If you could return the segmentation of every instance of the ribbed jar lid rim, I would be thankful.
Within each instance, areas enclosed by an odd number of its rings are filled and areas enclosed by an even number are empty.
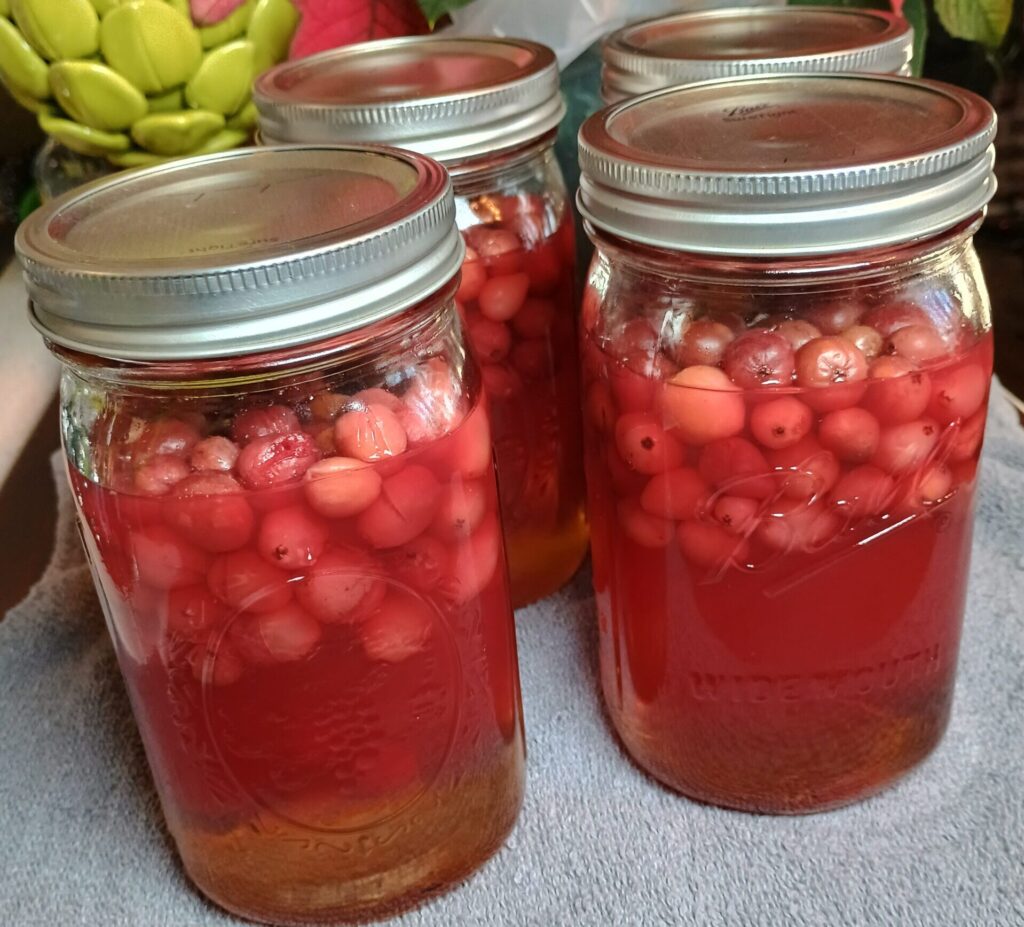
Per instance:
[[[984,208],[995,190],[992,144],[996,123],[993,108],[977,95],[950,85],[898,77],[847,75],[793,75],[730,79],[662,90],[609,107],[586,120],[580,131],[580,210],[591,224],[624,238],[661,247],[707,253],[785,255],[846,251],[912,240],[950,227]]]
[[[546,46],[522,39],[457,37],[439,35],[374,41],[340,48],[274,67],[257,80],[253,97],[260,114],[260,134],[264,143],[375,143],[396,145],[426,154],[448,165],[530,143],[558,126],[565,112],[555,54]]]
[[[607,103],[673,85],[733,77],[780,73],[832,73],[851,72],[897,74],[908,68],[913,53],[913,29],[905,19],[883,11],[816,6],[786,6],[774,8],[731,8],[678,14],[629,25],[609,35],[602,45],[602,92]]]
[[[15,243],[29,291],[33,324],[52,342],[101,357],[124,360],[172,360],[236,356],[310,343],[371,324],[423,300],[445,285],[458,271],[465,249],[455,227],[452,187],[443,167],[426,157],[392,148],[292,146],[273,149],[242,149],[119,174],[73,191],[32,213],[19,228]]]

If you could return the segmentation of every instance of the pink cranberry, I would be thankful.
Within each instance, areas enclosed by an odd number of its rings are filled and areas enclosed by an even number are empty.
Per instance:
[[[194,678],[204,686],[215,686],[220,687],[232,685],[240,679],[244,672],[243,662],[236,650],[222,641],[215,650],[205,643],[195,646],[189,654],[189,662]]]
[[[887,348],[888,352],[905,358],[915,365],[921,364],[944,357],[949,353],[949,349],[940,334],[930,325],[915,325],[906,326],[895,331],[888,340]]]
[[[632,413],[621,416],[615,426],[616,446],[623,460],[634,470],[648,475],[663,472],[681,465],[684,457],[684,449],[677,439],[663,429],[653,416],[641,413]]]
[[[166,614],[166,632],[194,643],[204,642],[214,629],[224,624],[229,616],[228,610],[214,597],[205,584],[198,584],[170,590],[167,595]]]
[[[239,447],[228,438],[221,436],[212,436],[199,441],[192,450],[189,461],[192,468],[199,471],[231,472],[235,466],[239,455]]]
[[[710,484],[695,468],[683,467],[655,475],[647,482],[640,497],[640,506],[649,514],[672,520],[681,520],[695,518],[704,505],[710,493]]]
[[[374,387],[360,390],[351,397],[347,405],[348,410],[364,410],[371,405],[379,405],[393,412],[399,411],[403,404],[403,400],[387,390],[379,387]],[[441,362],[435,365],[433,359],[424,365],[429,373],[439,369],[446,371],[445,365]],[[423,366],[416,371],[423,376]]]
[[[947,370],[933,373],[932,384],[932,396],[928,409],[930,414],[943,423],[967,419],[980,409],[985,400],[990,378],[979,364],[964,364]]]
[[[364,552],[347,548],[334,548],[326,551],[319,557],[316,564],[295,587],[296,598],[303,607],[320,621],[327,624],[349,623],[358,620],[367,603],[379,601],[386,587],[376,562]]]
[[[861,351],[853,344],[840,336],[832,336],[811,340],[799,352],[796,359],[796,372],[799,384],[804,387],[821,388],[862,380],[867,376],[868,368],[866,359]]]
[[[429,535],[422,535],[392,553],[387,562],[389,568],[399,580],[422,592],[428,592],[434,590],[448,574],[451,560],[448,546],[436,538]]]
[[[515,273],[505,276],[495,276],[488,280],[481,290],[478,302],[481,314],[494,322],[506,322],[512,319],[524,305],[528,293],[530,282],[529,276],[524,273]]]
[[[867,376],[868,368],[867,359],[855,345],[840,336],[829,336],[810,341],[798,352],[796,360],[796,373],[798,385],[809,388],[803,398],[816,411],[825,412],[854,405],[862,398],[865,386],[862,382]]]
[[[342,455],[368,462],[382,460],[400,455],[406,451],[408,441],[406,432],[397,414],[382,404],[371,403],[360,409],[354,409],[341,416],[335,424],[335,444]]]
[[[548,337],[557,311],[554,301],[547,299],[532,297],[527,299],[512,320],[512,324],[517,334],[524,338],[531,339],[540,339]]]
[[[625,365],[616,364],[612,367],[609,378],[610,386],[618,408],[624,413],[649,411],[653,404],[657,385],[654,380],[634,371]]]
[[[130,534],[131,554],[142,582],[157,589],[173,589],[196,584],[203,580],[209,561],[208,553],[190,544],[168,527],[160,524],[152,524],[140,528]]]
[[[406,433],[408,443],[421,444],[435,440],[449,433],[456,428],[464,413],[463,390],[454,373],[442,359],[434,357],[417,367],[402,400],[396,400],[397,406],[393,409]]]
[[[895,482],[888,473],[872,465],[863,465],[852,469],[841,477],[831,492],[830,499],[832,504],[840,514],[853,519],[860,519],[883,513],[892,500],[895,490]]]
[[[703,445],[715,440],[735,435],[742,430],[745,419],[745,407],[741,391],[722,370],[708,366],[694,366],[683,369],[666,384],[662,398],[665,415],[685,442],[694,445]]]
[[[913,513],[934,505],[944,500],[951,492],[953,485],[953,472],[946,464],[937,463],[925,468],[914,480],[903,498],[903,508],[907,511]]]
[[[283,607],[291,600],[292,590],[285,575],[251,550],[241,550],[222,555],[212,563],[207,579],[210,589],[220,600],[235,609],[258,612],[275,610]]]
[[[933,419],[921,419],[913,422],[894,425],[882,430],[877,449],[871,461],[874,465],[892,473],[901,473],[918,468],[931,456],[940,438],[941,428]]]
[[[814,419],[813,413],[807,405],[796,398],[788,396],[758,404],[752,409],[750,417],[750,428],[753,435],[763,446],[773,449],[788,447],[796,443],[811,431]]]
[[[713,511],[713,517],[723,528],[734,534],[743,534],[753,527],[759,513],[759,503],[755,500],[738,496],[723,495],[719,498],[715,504]]]
[[[270,511],[264,517],[256,541],[257,549],[268,562],[286,571],[301,571],[313,565],[326,548],[329,531],[326,522],[313,515],[303,506],[289,506]]]
[[[482,481],[454,481],[443,487],[432,527],[432,533],[444,541],[454,541],[471,536],[479,526],[487,512],[488,497]]]
[[[471,537],[453,546],[450,562],[450,572],[442,584],[446,596],[457,604],[464,604],[479,596],[491,583],[500,569],[504,571],[504,563],[501,528],[497,516],[489,512]]]
[[[255,519],[252,508],[236,480],[228,474],[210,471],[192,475],[178,484],[171,497],[164,505],[164,520],[176,529],[192,543],[212,553],[223,553],[237,549],[246,544],[252,535]]]
[[[437,616],[426,602],[420,598],[405,594],[394,592],[386,597],[376,614],[361,624],[361,637],[364,650],[370,659],[391,663],[401,662],[421,652],[429,642]]]
[[[852,407],[827,413],[822,419],[818,432],[818,436],[822,446],[836,454],[839,459],[848,463],[863,463],[871,458],[878,446],[880,431],[879,421],[871,413],[861,407]]]
[[[618,515],[620,524],[627,537],[640,546],[648,548],[666,548],[671,542],[675,533],[674,522],[645,511],[634,497],[618,501]]]
[[[380,494],[382,479],[378,472],[365,462],[351,458],[337,457],[328,457],[312,465],[305,474],[305,496],[310,507],[320,515],[327,518],[338,519],[354,516],[367,508]]]
[[[264,489],[285,484],[301,477],[322,456],[314,439],[302,432],[255,438],[241,450],[237,464],[237,472],[242,484],[251,489]]]
[[[511,334],[507,325],[502,322],[496,322],[481,316],[473,319],[467,323],[467,334],[470,345],[480,362],[492,364],[501,362],[509,353],[511,346]]]
[[[787,319],[779,323],[773,330],[788,341],[793,351],[797,351],[810,341],[822,336],[822,332],[809,321],[802,319]]]
[[[246,410],[235,417],[232,426],[232,438],[240,444],[247,444],[255,439],[298,432],[301,428],[298,418],[292,409],[283,405],[276,405],[268,407]]]
[[[789,499],[804,500],[821,496],[833,486],[839,476],[840,466],[835,454],[823,448],[814,435],[809,435],[788,448],[768,451],[766,455],[770,466],[781,473],[775,477],[783,487],[783,495]]]
[[[453,469],[467,479],[481,478],[493,471],[493,455],[490,426],[485,407],[480,403],[464,420],[461,425],[452,434],[447,443],[451,456],[449,464]]]
[[[188,476],[190,472],[189,467],[181,457],[169,455],[159,455],[151,458],[134,472],[134,488],[140,494],[153,497],[166,495],[176,485]]]
[[[487,272],[474,249],[467,248],[467,256],[462,266],[460,283],[455,297],[462,303],[472,302],[477,299],[481,290],[487,279]]]
[[[931,319],[925,311],[915,303],[909,300],[899,300],[870,310],[863,318],[863,324],[877,330],[883,337],[888,338],[900,329],[912,325],[932,326]]]
[[[908,360],[899,357],[881,356],[871,363],[870,380],[863,404],[882,424],[893,424],[911,421],[920,417],[927,407],[931,397],[932,381],[928,374],[918,370]]]
[[[711,570],[723,569],[732,563],[739,563],[744,561],[747,555],[747,544],[745,540],[720,525],[697,521],[684,521],[678,528],[677,536],[680,549],[685,557],[696,565]]]
[[[809,309],[806,313],[806,319],[817,328],[824,336],[836,335],[857,324],[866,311],[866,305],[860,300],[856,298],[838,298],[821,302]]]
[[[357,523],[360,534],[376,548],[388,548],[397,547],[407,543],[424,531],[434,518],[441,495],[441,488],[433,474],[423,466],[412,464],[384,480],[380,497],[359,516]]]
[[[489,274],[496,275],[516,273],[522,269],[524,261],[524,255],[521,242],[514,233],[504,229],[487,226],[476,226],[465,231],[464,234],[472,247],[479,255]]]
[[[769,474],[769,464],[760,450],[752,443],[741,437],[731,437],[710,443],[701,452],[698,465],[701,476],[719,489],[743,498],[762,499],[772,494],[776,483]]]
[[[255,662],[259,664],[264,662],[264,657],[271,662],[290,662],[306,659],[320,643],[322,633],[319,623],[299,606],[293,602],[280,609],[256,614],[245,618],[245,631],[251,642],[253,650],[257,651]]]
[[[638,354],[650,358],[657,352],[660,340],[658,334],[653,328],[648,320],[644,318],[634,318],[624,324],[615,341],[615,348],[622,358],[632,354]]]
[[[678,344],[670,345],[673,359],[683,367],[703,365],[713,367],[720,364],[726,349],[734,338],[734,333],[727,325],[709,318],[701,318],[691,323],[685,330]]]
[[[147,423],[138,439],[131,445],[132,459],[138,465],[142,465],[159,456],[166,455],[186,457],[200,439],[200,435],[196,427],[177,418],[167,417]]]
[[[730,343],[724,353],[722,364],[725,372],[735,384],[745,389],[754,389],[765,386],[789,384],[792,380],[794,368],[794,352],[787,339],[773,332],[750,331]]]
[[[863,353],[866,358],[871,359],[879,355],[883,349],[884,339],[876,329],[863,325],[856,325],[842,331],[842,337],[854,345]]]

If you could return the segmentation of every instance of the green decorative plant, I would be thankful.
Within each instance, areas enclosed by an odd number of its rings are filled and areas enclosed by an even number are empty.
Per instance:
[[[0,0],[0,80],[19,103],[35,112],[43,131],[79,154],[105,157],[119,166],[139,166],[171,157],[225,150],[246,142],[257,119],[250,92],[255,75],[285,57],[300,16],[290,0]]]
[[[790,4],[807,5],[818,5],[824,1],[827,5],[861,8],[889,9],[904,16],[914,28],[915,35],[913,64],[915,74],[921,75],[925,59],[925,52],[932,23],[937,23],[949,37],[976,44],[993,63],[997,62],[997,55],[1005,42],[1014,11],[1014,0],[890,0],[789,0]]]

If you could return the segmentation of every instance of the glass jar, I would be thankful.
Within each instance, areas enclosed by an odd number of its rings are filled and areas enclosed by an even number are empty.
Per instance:
[[[626,26],[608,36],[602,47],[601,96],[607,104],[666,87],[715,79],[776,73],[824,73],[859,72],[909,75],[914,42],[913,28],[903,17],[872,9],[841,9],[833,7],[784,6],[776,8],[728,9],[684,13]]]
[[[499,847],[516,819],[524,784],[524,749],[516,655],[488,424],[478,368],[467,357],[453,300],[463,255],[449,182],[440,164],[398,151],[310,148],[241,151],[172,163],[94,184],[33,214],[18,232],[35,324],[63,364],[61,415],[63,441],[85,547],[169,827],[191,880],[213,901],[245,918],[278,923],[319,922],[380,914],[417,901],[469,873]]]
[[[556,129],[565,112],[554,55],[548,48],[524,40],[447,38],[443,36],[379,41],[335,50],[274,68],[257,82],[254,96],[259,112],[262,143],[389,143],[436,157],[451,173],[455,191],[458,223],[467,244],[467,256],[457,300],[472,350],[480,363],[490,405],[514,606],[524,605],[558,590],[578,568],[586,549],[578,385],[574,227],[565,185],[553,152]]]
[[[992,191],[993,112],[986,102],[963,90],[909,79],[844,75],[732,79],[663,91],[611,107],[588,120],[581,131],[581,208],[596,249],[582,310],[587,478],[603,691],[616,729],[633,757],[656,778],[697,800],[756,812],[808,812],[836,807],[876,792],[914,766],[937,745],[949,717],[966,589],[977,470],[992,363],[989,304],[971,239]]]

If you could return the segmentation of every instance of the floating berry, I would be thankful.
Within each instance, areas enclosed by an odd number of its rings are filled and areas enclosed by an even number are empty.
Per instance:
[[[708,366],[696,366],[683,369],[666,384],[662,398],[663,407],[666,417],[686,443],[700,445],[737,434],[743,427],[745,419],[745,407],[741,391],[722,370]]]

